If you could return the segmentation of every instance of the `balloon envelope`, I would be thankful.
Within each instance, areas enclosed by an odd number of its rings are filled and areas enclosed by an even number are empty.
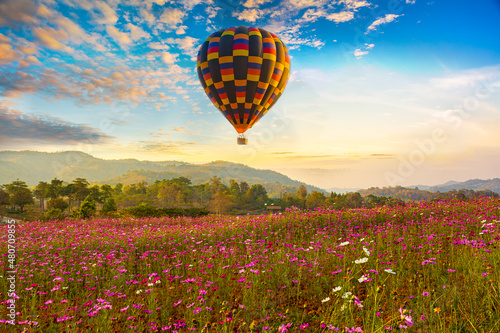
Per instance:
[[[219,30],[208,37],[199,49],[197,60],[197,73],[202,86],[207,96],[239,133],[243,133],[254,125],[273,106],[283,93],[289,76],[290,62],[288,51],[283,42],[275,35],[263,29],[252,27],[241,26]]]

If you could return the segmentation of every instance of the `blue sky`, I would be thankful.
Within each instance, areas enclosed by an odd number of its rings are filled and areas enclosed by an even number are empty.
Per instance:
[[[102,158],[134,158],[146,160],[179,160],[198,163],[225,160],[280,171],[294,178],[322,187],[359,187],[442,183],[451,180],[499,177],[500,155],[500,1],[484,0],[473,4],[469,1],[284,0],[280,1],[254,0],[239,1],[225,0],[127,0],[100,1],[94,0],[9,0],[0,2],[0,149],[53,151],[80,150]],[[250,145],[243,147],[235,145],[236,132],[214,107],[200,88],[195,69],[195,57],[200,44],[215,30],[240,25],[254,26],[272,31],[284,41],[291,54],[291,76],[284,94],[272,110],[247,133]]]

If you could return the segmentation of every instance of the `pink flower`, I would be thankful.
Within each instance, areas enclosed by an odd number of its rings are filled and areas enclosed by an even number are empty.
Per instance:
[[[44,303],[47,305],[53,303],[53,300],[49,300]]]

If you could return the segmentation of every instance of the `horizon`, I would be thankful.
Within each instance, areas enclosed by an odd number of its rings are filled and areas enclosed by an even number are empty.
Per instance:
[[[322,188],[362,188],[396,186],[440,185],[452,181],[500,178],[500,40],[499,1],[487,0],[472,5],[466,1],[427,2],[415,0],[373,2],[366,0],[255,0],[237,1],[227,0],[131,1],[64,0],[58,1],[6,0],[0,7],[0,150],[53,152],[75,150],[103,159],[133,159],[145,161],[173,161],[200,164],[223,161],[276,171],[296,180]],[[196,55],[201,44],[210,34],[223,28],[242,25],[259,27],[276,34],[287,45],[291,59],[291,73],[287,87],[276,105],[247,134],[248,146],[236,146],[236,132],[204,94],[196,73]]]
[[[219,162],[237,164],[252,168],[252,167],[246,164],[222,160],[216,160],[208,162],[187,162],[175,160],[161,160],[155,161],[133,158],[129,158],[109,159],[97,157],[85,152],[76,150],[59,151],[51,152],[28,150],[17,151],[13,150],[0,151],[0,154],[6,152],[22,152],[45,153],[53,154],[64,153],[82,153],[90,156],[94,158],[108,161],[131,160],[135,160],[141,162],[174,162],[185,163],[195,165],[201,165]],[[406,188],[418,188],[422,186],[429,187],[437,187],[451,185],[451,184],[477,180],[492,180],[499,179],[499,177],[485,179],[475,178],[465,179],[467,180],[459,181],[452,179],[441,183],[433,184],[415,184],[402,186]],[[378,186],[352,187],[338,187],[336,186],[323,188],[323,187],[303,182],[305,185],[310,186],[314,186],[326,192],[329,192],[337,190],[344,192],[364,190],[371,188],[384,188]],[[282,173],[278,170],[253,168],[256,169],[266,171],[272,171]],[[295,179],[285,174],[282,174],[288,177],[293,181],[302,182],[300,179]],[[105,181],[105,179],[97,179],[99,180],[92,181],[92,183]],[[389,185],[384,187],[390,187],[401,186],[397,185],[393,186]],[[160,171],[152,171],[155,172],[162,172]],[[48,182],[48,179],[44,180]]]

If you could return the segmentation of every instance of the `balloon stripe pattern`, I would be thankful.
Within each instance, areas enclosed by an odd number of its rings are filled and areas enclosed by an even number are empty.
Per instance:
[[[197,73],[203,89],[208,97],[212,102],[233,126],[238,133],[243,133],[250,128],[265,115],[281,96],[286,86],[290,71],[290,59],[288,51],[283,42],[275,35],[263,29],[252,27],[240,26],[220,30],[210,35],[200,47],[197,59]]]

